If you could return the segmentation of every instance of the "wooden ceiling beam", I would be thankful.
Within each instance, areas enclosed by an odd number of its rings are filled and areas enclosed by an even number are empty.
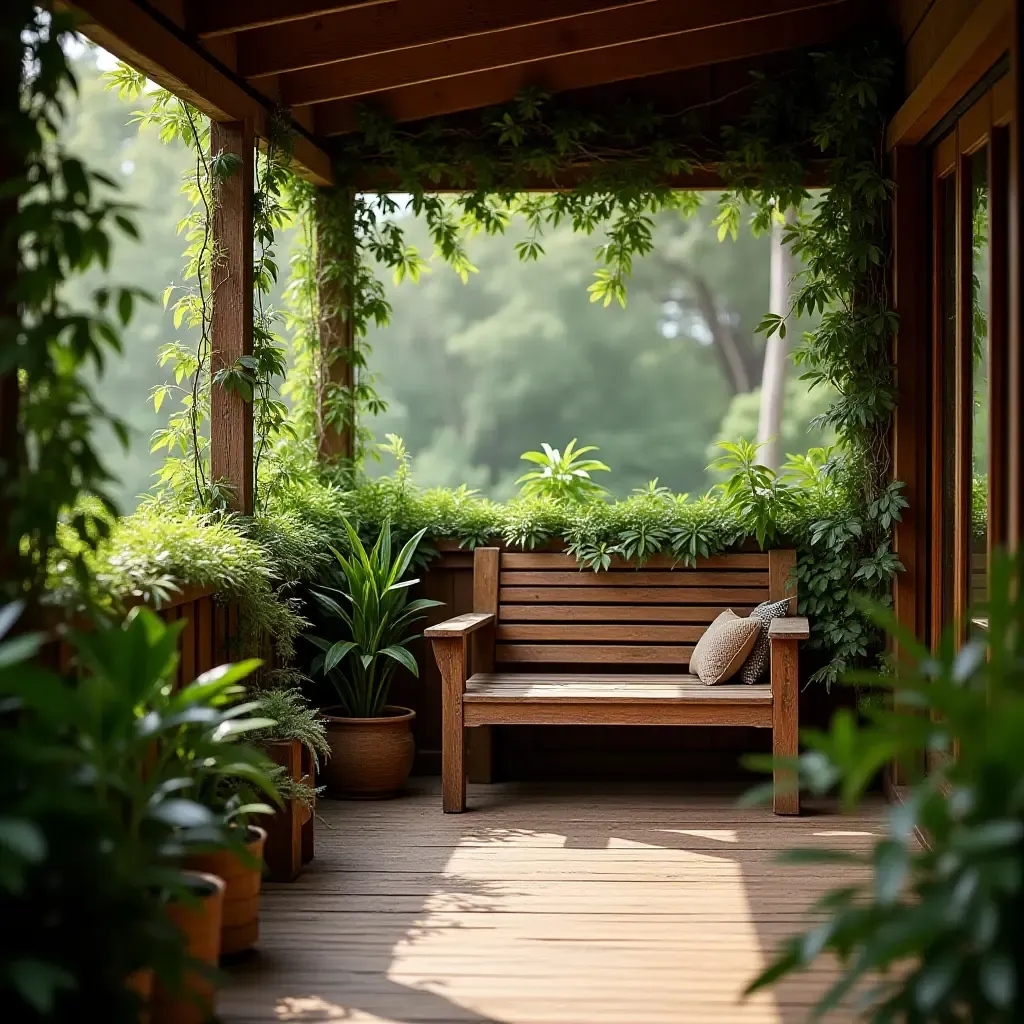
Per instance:
[[[271,104],[226,67],[189,40],[169,19],[138,6],[131,0],[76,0],[71,9],[78,14],[78,29],[87,37],[216,121],[250,122],[257,136],[268,138]],[[333,183],[333,166],[330,157],[297,125],[293,140],[293,159],[305,176],[319,185]]]
[[[248,31],[238,36],[239,73],[250,79],[354,58],[431,44],[528,25],[554,21],[596,11],[634,6],[651,0],[506,0],[500,4],[491,0],[395,0],[391,4],[363,6],[328,16]]]
[[[278,25],[286,22],[326,16],[361,7],[394,2],[391,0],[283,0],[192,0],[186,4],[186,25],[189,31],[204,39],[244,31]]]
[[[396,53],[378,54],[294,72],[279,77],[281,102],[294,106],[359,96],[391,89],[606,47],[732,24],[765,16],[765,0],[733,0],[728,4],[715,0],[681,4],[676,0],[653,0],[631,7],[615,9],[431,45],[420,46]],[[772,14],[838,5],[842,0],[779,0]]]
[[[664,178],[659,184],[672,189],[702,191],[722,190],[728,185],[715,162],[700,162],[694,164],[689,172],[681,173]],[[554,176],[529,175],[517,184],[518,190],[526,192],[555,192],[569,190],[588,178],[590,171],[584,164],[560,169]],[[357,192],[382,193],[404,193],[409,185],[390,169],[367,166],[357,172],[350,183]],[[828,187],[830,163],[824,160],[813,160],[808,163],[805,185],[809,188]],[[424,187],[431,193],[461,193],[472,189],[472,181],[442,179],[424,181]]]
[[[555,92],[579,89],[688,69],[823,43],[846,32],[863,20],[865,9],[859,0],[845,0],[839,5],[811,9],[633,43],[611,46],[566,56],[448,78],[427,84],[403,87],[372,96],[373,103],[396,122],[414,121],[508,102],[529,85]],[[360,101],[346,99],[314,106],[315,133],[322,136],[339,135],[356,130]]]

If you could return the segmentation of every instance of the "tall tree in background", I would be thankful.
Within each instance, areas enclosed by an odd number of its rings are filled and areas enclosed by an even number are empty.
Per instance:
[[[781,463],[781,441],[788,355],[787,339],[777,330],[766,341],[760,395],[760,409],[756,441],[761,445],[760,456],[761,464],[777,472]],[[794,268],[792,255],[783,240],[789,215],[787,210],[786,219],[773,221],[771,236],[769,312],[783,316],[788,315],[790,304],[790,291]]]

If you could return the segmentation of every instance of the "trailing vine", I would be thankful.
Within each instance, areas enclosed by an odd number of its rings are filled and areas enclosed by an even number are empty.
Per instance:
[[[890,346],[897,324],[887,291],[889,181],[885,178],[883,141],[894,67],[883,45],[873,41],[830,52],[799,55],[788,73],[753,79],[748,113],[726,132],[716,155],[726,186],[716,220],[721,238],[737,235],[744,208],[753,208],[751,228],[761,232],[793,209],[784,239],[802,263],[790,311],[766,316],[759,330],[784,333],[793,317],[817,313],[820,326],[805,335],[794,356],[811,386],[829,385],[839,396],[818,423],[836,430],[839,448],[802,483],[810,488],[819,473],[851,494],[840,516],[821,515],[800,539],[815,557],[802,560],[799,571],[804,608],[835,655],[820,677],[829,682],[876,647],[879,637],[856,608],[855,591],[887,601],[893,575],[901,568],[891,549],[891,529],[906,503],[890,476],[889,421],[895,402]],[[578,233],[604,232],[590,293],[592,301],[624,304],[633,261],[651,251],[654,214],[672,208],[687,217],[698,207],[699,196],[663,184],[696,167],[695,154],[716,156],[714,140],[700,139],[687,111],[669,115],[631,106],[597,113],[530,90],[507,107],[411,127],[394,125],[366,110],[358,132],[346,138],[337,175],[351,188],[360,177],[388,182],[386,193],[355,195],[349,241],[342,249],[345,296],[359,333],[371,322],[385,324],[390,314],[377,270],[415,279],[425,267],[425,257],[405,240],[391,192],[408,193],[410,210],[425,220],[436,254],[463,278],[474,271],[464,241],[473,232],[503,233],[514,217],[525,221],[529,234],[516,247],[522,260],[542,258],[545,227],[568,221]],[[793,486],[758,464],[756,448],[738,445],[720,463],[732,475],[720,498],[761,544],[772,543]],[[815,159],[826,168],[828,188],[812,197],[806,186],[807,167]],[[642,540],[642,550],[674,549],[656,533]],[[543,194],[525,191],[538,179],[566,188]],[[438,188],[465,190],[446,197]]]
[[[157,483],[179,493],[189,489],[200,507],[224,508],[228,497],[209,473],[209,425],[211,384],[239,393],[254,409],[254,480],[257,505],[264,501],[259,485],[264,456],[282,433],[295,435],[277,386],[287,373],[287,348],[277,328],[286,317],[266,303],[279,275],[275,245],[276,232],[294,216],[281,197],[291,187],[290,138],[284,119],[273,119],[265,150],[257,154],[253,203],[253,352],[210,375],[210,332],[212,316],[211,269],[223,255],[217,251],[211,231],[220,186],[239,171],[239,159],[231,153],[210,153],[210,126],[207,117],[166,89],[150,88],[145,76],[121,61],[107,76],[108,85],[124,100],[149,99],[149,108],[133,112],[132,121],[142,127],[155,126],[163,143],[182,142],[193,155],[193,163],[181,186],[192,207],[177,229],[186,239],[182,284],[168,286],[162,300],[171,309],[175,330],[185,325],[199,334],[195,344],[177,339],[160,347],[159,363],[172,369],[173,382],[157,385],[150,395],[157,412],[172,395],[179,399],[165,427],[153,433],[150,450],[167,452]]]
[[[366,110],[358,131],[343,141],[334,191],[317,190],[268,162],[259,191],[269,195],[265,252],[283,215],[279,196],[300,222],[301,243],[292,258],[285,321],[292,335],[292,365],[283,389],[293,406],[287,418],[269,383],[283,371],[282,348],[262,306],[258,315],[269,357],[253,393],[268,412],[257,416],[258,445],[273,453],[263,508],[272,512],[318,476],[348,485],[350,467],[317,464],[315,440],[327,429],[356,431],[357,464],[375,451],[366,422],[383,405],[368,371],[366,337],[370,325],[385,326],[391,314],[380,275],[417,280],[430,258],[405,240],[395,193],[407,194],[409,210],[427,224],[435,255],[464,278],[474,272],[466,244],[472,232],[503,233],[515,217],[528,227],[516,250],[523,261],[543,258],[545,229],[564,222],[588,236],[600,232],[591,301],[624,304],[634,260],[651,251],[655,215],[670,209],[691,216],[701,197],[664,184],[696,168],[696,155],[717,162],[728,188],[720,196],[717,222],[721,238],[737,234],[745,209],[753,209],[751,228],[761,232],[792,209],[785,239],[802,262],[791,310],[764,319],[763,333],[784,332],[793,317],[817,313],[821,324],[804,337],[794,356],[813,386],[829,384],[839,397],[822,419],[840,438],[837,449],[777,476],[758,464],[757,448],[743,443],[727,446],[718,467],[729,476],[719,493],[691,502],[655,487],[626,504],[643,516],[612,528],[599,501],[567,515],[546,502],[518,501],[500,509],[464,490],[429,501],[439,520],[426,524],[434,536],[453,535],[470,546],[494,535],[523,548],[557,539],[569,545],[585,565],[599,569],[613,553],[642,559],[659,551],[691,559],[753,536],[760,544],[797,544],[802,609],[812,617],[815,643],[832,655],[818,676],[827,682],[878,648],[878,638],[856,606],[856,591],[886,600],[898,563],[891,551],[890,531],[905,505],[898,482],[890,482],[889,419],[895,400],[889,347],[897,325],[886,289],[889,184],[884,175],[881,141],[894,65],[878,43],[822,54],[797,55],[789,72],[751,81],[748,113],[719,140],[701,138],[689,111],[667,114],[633,106],[594,112],[532,90],[505,107],[415,126],[396,126]],[[374,515],[375,484],[353,490],[347,508],[367,523],[405,523],[404,504],[424,510],[407,477],[388,498],[387,517]],[[349,320],[356,344],[334,356],[321,350],[322,327]],[[828,189],[812,195],[805,185],[811,161],[826,169]],[[352,360],[352,385],[340,384],[330,358]],[[695,532],[690,506],[719,526]],[[529,191],[538,180],[564,187],[548,194]],[[365,179],[387,183],[377,194],[359,190]]]
[[[114,234],[138,237],[129,209],[113,197],[114,182],[67,154],[58,141],[66,97],[76,86],[60,43],[74,28],[67,14],[45,12],[25,0],[12,0],[0,15],[0,131],[12,163],[0,169],[4,256],[0,304],[0,365],[5,447],[0,456],[0,506],[6,600],[16,595],[38,597],[45,584],[51,556],[59,548],[58,531],[63,520],[86,550],[107,533],[106,519],[84,510],[66,516],[81,492],[93,493],[108,513],[114,509],[106,487],[111,483],[95,441],[95,426],[106,422],[125,446],[128,431],[123,421],[102,406],[84,378],[89,369],[101,372],[107,356],[121,351],[119,327],[127,324],[142,293],[132,287],[102,287],[94,290],[90,308],[72,308],[61,295],[64,282],[96,265],[107,268]],[[68,565],[75,573],[84,572],[84,562],[77,556]]]

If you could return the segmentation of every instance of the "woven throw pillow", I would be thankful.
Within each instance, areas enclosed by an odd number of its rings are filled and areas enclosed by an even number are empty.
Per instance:
[[[760,621],[749,617],[743,618],[736,615],[730,608],[718,615],[698,641],[692,653],[690,661],[690,673],[697,675],[707,686],[725,682],[735,674],[743,663],[756,641],[761,628]]]
[[[772,619],[788,615],[789,599],[764,602],[753,609],[749,617],[758,621],[761,627],[754,644],[739,672],[741,681],[748,684],[758,683],[768,667],[770,656],[769,626]]]

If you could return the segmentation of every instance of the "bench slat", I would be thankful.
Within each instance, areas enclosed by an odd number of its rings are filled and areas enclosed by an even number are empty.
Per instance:
[[[673,587],[697,589],[702,588],[762,587],[766,589],[769,581],[767,572],[743,571],[739,572],[655,571],[632,570],[595,572],[586,570],[573,572],[553,571],[502,571],[500,575],[501,586],[620,587]]]
[[[721,605],[708,606],[610,605],[528,605],[504,604],[499,607],[500,622],[642,622],[646,623],[667,622],[709,624],[722,612]],[[752,610],[751,606],[729,605],[737,615],[746,616]]]
[[[689,604],[700,605],[717,604],[720,611],[736,602],[751,605],[768,599],[767,589],[735,588],[641,587],[588,587],[582,586],[560,587],[504,587],[500,588],[499,603],[576,603]]]
[[[500,562],[502,570],[569,569],[579,570],[579,563],[574,556],[560,553],[502,552]],[[752,569],[767,570],[769,563],[769,554],[758,552],[741,552],[716,555],[706,559],[698,559],[695,568],[699,570],[716,569],[727,571],[742,569]],[[673,568],[682,571],[691,571],[688,567],[683,567],[679,560],[666,555],[656,555],[644,563],[643,569]],[[615,556],[612,561],[612,568],[634,569],[634,564]]]
[[[675,643],[699,640],[706,627],[702,625],[633,625],[522,624],[518,625],[500,625],[497,630],[497,641],[563,641],[570,642],[589,641]]]
[[[495,661],[505,663],[563,663],[688,664],[694,646],[629,646],[537,644],[497,644],[495,652]]]
[[[598,701],[611,700],[684,700],[738,702],[771,705],[771,688],[765,684],[749,686],[742,684],[705,685],[694,675],[611,674],[603,675],[572,673],[517,673],[477,673],[468,680],[465,698],[467,702],[516,699],[553,701],[566,703],[582,699]]]

